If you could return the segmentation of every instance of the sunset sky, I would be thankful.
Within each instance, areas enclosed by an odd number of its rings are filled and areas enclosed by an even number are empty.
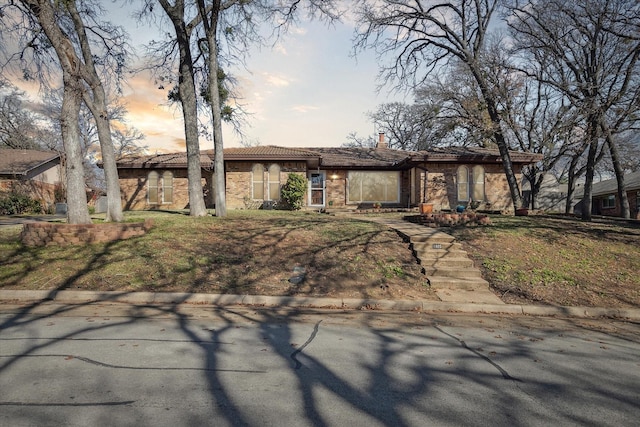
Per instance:
[[[246,65],[247,69],[228,70],[238,81],[237,91],[248,114],[248,125],[243,130],[249,141],[263,145],[298,146],[339,146],[345,142],[348,134],[354,131],[360,136],[374,135],[377,131],[365,114],[375,109],[378,104],[392,100],[402,99],[400,95],[389,93],[388,88],[376,93],[378,67],[373,52],[364,52],[355,58],[351,57],[353,29],[349,24],[340,24],[330,27],[318,22],[306,22],[292,29],[275,47],[251,50]],[[180,150],[184,148],[183,124],[179,110],[165,106],[166,90],[159,90],[147,77],[139,75],[129,79],[125,99],[129,112],[129,123],[146,135],[145,143],[151,152]],[[149,37],[149,28],[138,28],[129,20],[133,46],[139,48]],[[226,147],[240,147],[239,139],[226,124],[224,130],[224,143]],[[203,138],[200,145],[204,149],[212,148],[212,142]]]

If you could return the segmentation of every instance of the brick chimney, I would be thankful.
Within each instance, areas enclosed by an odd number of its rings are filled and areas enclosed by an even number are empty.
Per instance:
[[[376,145],[376,149],[382,148],[383,149],[387,149],[388,147],[387,143],[385,141],[385,136],[384,132],[380,132],[379,135],[379,139],[377,144]]]

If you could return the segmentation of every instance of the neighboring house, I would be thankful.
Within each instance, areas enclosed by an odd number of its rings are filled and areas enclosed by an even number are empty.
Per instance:
[[[467,205],[472,201],[481,208],[496,210],[512,209],[512,201],[499,154],[496,150],[457,147],[427,151],[411,152],[388,149],[381,135],[377,148],[292,148],[272,146],[262,146],[246,148],[229,148],[224,150],[227,206],[232,210],[261,206],[267,207],[280,199],[280,190],[290,173],[303,174],[309,181],[304,207],[311,209],[356,209],[378,203],[388,207],[409,207],[424,202],[432,203],[435,209],[454,209],[461,204]],[[118,160],[118,168],[125,209],[182,209],[188,206],[187,166],[186,153],[174,153],[143,156],[130,156]],[[202,182],[207,206],[213,207],[213,151],[201,151]],[[540,155],[512,152],[512,161],[518,178],[524,165],[541,160]]]
[[[546,173],[544,177],[538,193],[535,200],[535,209],[550,212],[565,212],[566,208],[566,202],[568,191],[568,185],[560,183],[554,175],[550,173]],[[525,201],[525,205],[530,207],[532,194],[530,183],[527,179],[523,179],[522,186],[522,194]]]
[[[617,188],[617,181],[615,178],[592,184],[592,215],[615,216],[622,216],[622,211]],[[630,208],[631,218],[640,219],[640,172],[637,172],[625,175],[625,188]]]
[[[32,198],[41,202],[44,207],[51,207],[56,201],[56,191],[60,190],[62,183],[63,172],[61,164],[61,156],[58,152],[19,149],[0,149],[0,192],[5,193],[12,191],[19,191],[24,194],[28,194]]]

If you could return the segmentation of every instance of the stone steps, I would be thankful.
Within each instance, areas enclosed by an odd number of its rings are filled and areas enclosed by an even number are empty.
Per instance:
[[[399,220],[389,220],[385,221],[381,219],[380,222],[394,229],[409,243],[409,247],[412,251],[419,264],[423,266],[423,271],[431,288],[437,291],[444,290],[452,290],[475,291],[485,293],[499,301],[489,290],[489,283],[483,279],[480,271],[462,248],[461,244],[456,242],[454,237],[439,230],[422,225]]]
[[[409,248],[423,269],[429,285],[443,301],[450,297],[447,293],[465,293],[473,295],[473,300],[477,299],[501,305],[502,301],[490,291],[488,282],[482,278],[480,270],[476,268],[461,244],[456,242],[454,237],[435,228],[398,219],[373,218],[370,220],[382,223],[396,230],[409,244]]]

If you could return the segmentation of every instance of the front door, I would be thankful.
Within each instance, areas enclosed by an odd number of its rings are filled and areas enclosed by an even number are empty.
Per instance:
[[[309,185],[309,195],[310,199],[308,204],[311,206],[325,207],[325,172],[313,172],[310,174]]]

